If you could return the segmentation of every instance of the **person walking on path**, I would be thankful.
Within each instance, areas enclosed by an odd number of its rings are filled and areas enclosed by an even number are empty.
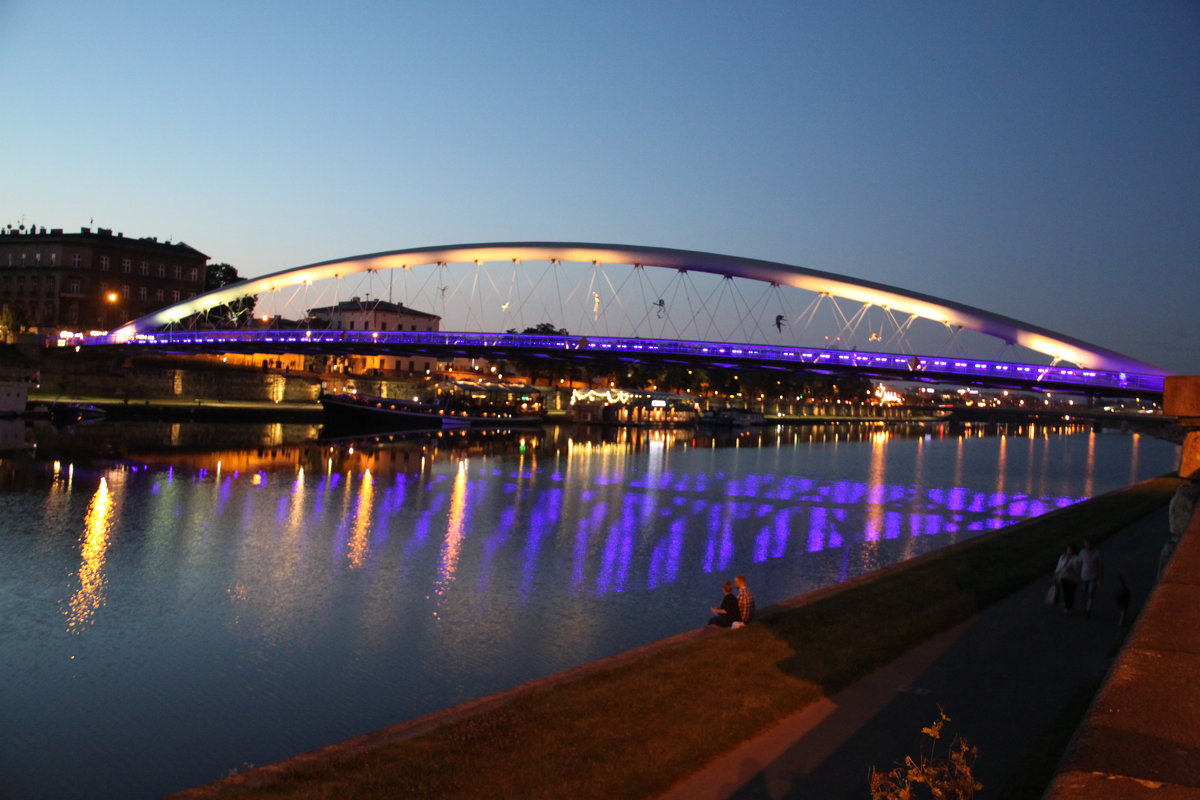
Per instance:
[[[739,575],[735,578],[738,589],[738,601],[740,616],[740,623],[743,625],[747,624],[753,620],[755,613],[755,600],[752,592],[747,588],[745,575]]]
[[[709,626],[730,627],[741,619],[738,599],[733,593],[733,584],[727,580],[723,585],[724,595],[720,607],[710,609],[714,615],[708,622]]]
[[[1085,618],[1090,618],[1094,598],[1103,578],[1103,562],[1100,554],[1094,543],[1089,539],[1084,539],[1084,550],[1079,554],[1080,578],[1082,582]]]
[[[1059,587],[1065,613],[1072,614],[1076,590],[1080,577],[1080,563],[1078,554],[1074,545],[1068,544],[1057,562],[1055,573],[1055,580]]]

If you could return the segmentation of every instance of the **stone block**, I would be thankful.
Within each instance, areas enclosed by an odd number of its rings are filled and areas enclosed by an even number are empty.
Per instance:
[[[1118,774],[1139,780],[1200,788],[1200,663],[1192,653],[1135,649],[1126,649],[1093,704],[1088,716],[1062,766],[1068,772]]]
[[[1181,419],[1181,424],[1186,424],[1183,420],[1196,419],[1196,424],[1200,424],[1200,376],[1166,376],[1164,386],[1164,414]]]

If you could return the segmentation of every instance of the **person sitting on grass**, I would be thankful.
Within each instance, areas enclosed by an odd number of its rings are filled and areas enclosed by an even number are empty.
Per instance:
[[[745,575],[739,575],[735,578],[738,589],[738,601],[740,618],[738,623],[733,627],[741,627],[753,620],[755,613],[755,600],[752,592],[747,588]]]
[[[740,621],[740,611],[737,597],[732,593],[732,582],[726,581],[723,586],[724,594],[720,607],[710,609],[714,615],[708,622],[708,626],[730,627],[736,622]]]

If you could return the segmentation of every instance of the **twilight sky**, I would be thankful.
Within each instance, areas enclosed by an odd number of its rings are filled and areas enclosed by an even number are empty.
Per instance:
[[[0,69],[6,99],[0,114],[0,222],[75,229],[88,225],[185,242],[251,276],[321,260],[391,249],[467,242],[572,240],[674,247],[780,261],[877,281],[986,308],[1182,372],[1200,375],[1200,3],[1185,0],[1057,2],[631,2],[201,2],[0,0]]]

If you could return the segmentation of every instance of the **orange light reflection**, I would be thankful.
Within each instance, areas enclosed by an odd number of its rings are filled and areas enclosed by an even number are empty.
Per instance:
[[[99,485],[88,506],[85,522],[85,529],[81,550],[81,564],[78,574],[80,586],[69,601],[67,632],[78,634],[91,623],[96,612],[103,602],[103,592],[106,581],[104,568],[113,518],[113,501],[106,478],[102,477]]]

